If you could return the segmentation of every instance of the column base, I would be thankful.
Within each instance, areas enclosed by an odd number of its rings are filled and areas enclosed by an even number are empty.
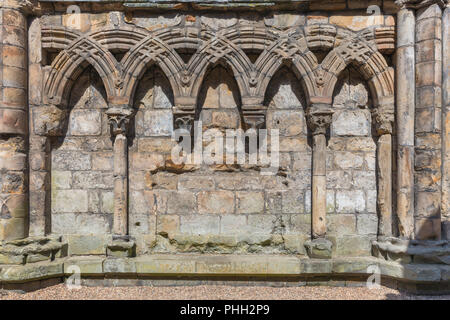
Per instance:
[[[136,257],[136,245],[130,236],[120,236],[114,235],[111,242],[110,241],[107,245],[106,255],[112,257],[124,258],[129,257]]]
[[[310,258],[325,259],[330,259],[332,255],[332,242],[324,238],[317,238],[319,239],[309,240],[305,243],[305,247],[307,251],[307,253]]]
[[[435,264],[441,264],[450,265],[450,240],[407,240],[391,237],[389,238],[380,239],[372,242],[372,252],[374,256],[385,260],[403,263],[418,263],[422,264],[426,263]]]
[[[67,243],[61,241],[61,237],[49,237],[29,237],[24,239],[9,241],[4,241],[0,246],[0,265],[4,264],[11,265],[19,265],[43,261],[54,261],[56,258],[67,257]]]

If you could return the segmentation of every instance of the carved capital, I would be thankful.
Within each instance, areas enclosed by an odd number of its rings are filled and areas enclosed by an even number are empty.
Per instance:
[[[267,109],[265,106],[261,105],[245,105],[242,107],[243,111],[243,118],[245,125],[246,129],[250,129],[251,128],[256,129],[260,129],[265,126],[266,118],[266,113]]]
[[[110,108],[106,113],[108,116],[109,123],[111,127],[111,133],[115,136],[119,134],[124,134],[125,136],[127,132],[129,128],[130,119],[133,113],[131,109],[127,108]]]
[[[380,106],[375,108],[371,111],[373,120],[376,126],[376,130],[378,135],[388,134],[392,134],[393,130],[393,124],[395,120],[394,113],[394,105],[386,105],[384,106]]]
[[[330,125],[332,123],[332,119],[333,111],[330,105],[326,104],[314,104],[307,108],[306,116],[308,125],[313,135],[325,134],[327,129]]]
[[[195,117],[195,107],[192,105],[181,105],[173,107],[174,127],[174,129],[183,129],[188,131],[189,133],[192,130]]]

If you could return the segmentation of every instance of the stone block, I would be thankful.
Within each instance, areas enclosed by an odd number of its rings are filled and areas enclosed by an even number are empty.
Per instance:
[[[82,235],[95,234],[105,234],[111,231],[112,220],[112,216],[108,215],[99,214],[83,213],[56,213],[52,214],[51,229],[55,234],[78,234]]]
[[[241,191],[236,193],[237,199],[237,213],[243,214],[262,213],[264,212],[264,192],[253,192],[251,191],[247,192]]]
[[[71,171],[59,171],[55,170],[51,172],[52,182],[52,187],[59,190],[60,189],[71,189],[72,173]]]
[[[223,215],[225,216],[221,216],[220,225],[220,233],[226,235],[240,234],[244,234],[248,231],[247,224],[247,217],[242,215]]]
[[[86,190],[73,190],[53,190],[52,195],[52,212],[56,213],[65,212],[88,212],[88,194]]]
[[[112,152],[98,152],[92,154],[92,170],[105,171],[112,171],[113,169],[113,156]]]
[[[178,186],[179,190],[204,190],[202,191],[213,190],[215,187],[215,183],[213,179],[213,177],[197,176],[187,176],[183,177],[180,177],[180,178],[178,182]]]
[[[106,246],[109,240],[110,240],[110,236],[106,235],[96,235],[92,234],[84,235],[77,235],[74,234],[70,235],[64,235],[62,239],[68,243],[68,252],[69,256],[76,255],[106,255]]]
[[[348,28],[354,31],[359,31],[368,27],[371,27],[375,25],[384,25],[384,16],[378,14],[370,16],[368,15],[342,15],[333,13],[330,17],[330,24],[332,24],[343,27]],[[368,9],[368,6],[363,8]]]
[[[102,191],[101,194],[100,199],[101,197],[101,212],[104,213],[113,213],[114,211],[114,193],[111,191]]]
[[[198,194],[197,198],[198,202],[198,212],[202,214],[229,214],[235,212],[235,197],[233,192],[227,191],[203,191]]]
[[[376,189],[376,176],[375,171],[353,171],[353,186],[358,189],[362,189],[367,190],[367,189],[372,190]]]
[[[52,169],[55,170],[65,171],[68,170],[72,171],[83,170],[91,170],[91,156],[89,153],[77,151],[63,151],[55,150],[52,154]]]
[[[248,215],[248,238],[252,238],[254,234],[264,234],[271,235],[276,228],[282,229],[282,222],[279,218],[279,216],[257,214],[259,215]]]
[[[180,217],[177,215],[159,215],[161,216],[157,216],[157,227],[156,225],[157,231],[156,229],[157,234],[165,236],[167,236],[172,239],[174,235],[180,232]]]
[[[306,135],[307,128],[304,114],[302,111],[280,110],[281,111],[275,110],[270,112],[267,117],[268,129],[275,129],[279,130],[279,136],[289,136]]]
[[[438,218],[426,218],[424,219],[415,219],[415,231],[416,239],[425,240],[437,240],[441,238],[441,220]]]
[[[358,214],[357,216],[356,214],[357,222],[356,220],[357,233],[360,235],[370,235],[374,236],[377,235],[378,229],[378,218],[376,214]]]
[[[305,198],[304,193],[299,190],[292,190],[288,191],[284,191],[282,194],[282,212],[285,213],[293,213],[295,214],[304,213],[304,206]]]
[[[144,113],[143,119],[140,123],[139,119],[137,122],[138,130],[140,126],[144,136],[171,136],[173,131],[173,116],[171,110],[146,110]]]
[[[353,190],[349,191],[344,190],[336,192],[336,213],[355,213],[364,212],[366,208],[365,209],[366,204],[364,192],[360,190]]]
[[[343,235],[355,234],[357,225],[356,219],[355,215],[343,214],[330,214],[326,216],[327,226],[327,234],[338,236]]]
[[[110,189],[114,186],[113,174],[112,172],[94,171],[74,171],[72,177],[72,187],[75,189]]]
[[[366,136],[370,135],[370,125],[369,118],[366,112],[362,110],[351,110],[349,111],[344,111],[336,112],[333,116],[333,120],[331,130],[333,136]]]
[[[186,191],[173,191],[166,193],[168,194],[167,205],[167,214],[191,214],[196,212],[196,198],[194,193]]]
[[[332,242],[326,239],[320,238],[318,239],[310,240],[306,241],[304,245],[308,254],[309,257],[313,259],[330,259],[332,254]]]
[[[69,134],[76,136],[99,135],[101,132],[101,110],[95,110],[75,109],[70,113],[69,124]]]
[[[187,215],[180,217],[180,232],[195,235],[219,234],[220,228],[220,217],[211,215],[210,216],[198,215]]]
[[[333,162],[336,169],[346,170],[349,169],[361,169],[363,164],[364,159],[362,154],[359,154],[351,152],[334,152],[333,155],[334,157]]]
[[[24,282],[34,280],[50,278],[55,277],[62,277],[64,274],[64,266],[62,262],[54,262],[50,263],[46,262],[40,262],[21,266],[19,266],[4,268],[0,271],[0,281],[9,282]]]
[[[178,259],[170,258],[166,258],[162,256],[153,255],[151,258],[147,257],[137,258],[135,263],[136,265],[136,271],[138,275],[159,274],[190,274],[195,273],[196,267],[196,263],[194,260],[186,261],[187,260],[181,261]]]
[[[69,276],[75,272],[79,270],[82,276],[90,276],[103,275],[103,266],[104,258],[96,257],[76,257],[70,258],[64,262],[64,275]]]
[[[371,252],[371,238],[367,236],[360,236],[348,235],[342,236],[336,238],[336,256],[370,256]]]
[[[0,109],[0,132],[3,134],[26,134],[27,130],[26,131],[27,125],[27,116],[25,112],[21,110],[5,109]]]
[[[132,257],[136,256],[136,246],[135,242],[130,240],[126,241],[118,239],[114,239],[106,245],[106,254],[108,257],[123,258]],[[111,265],[112,268],[129,267],[128,262],[126,261],[116,266],[113,262]],[[130,260],[127,261],[131,262]]]
[[[126,275],[135,274],[136,272],[136,266],[134,260],[130,259],[120,258],[109,258],[103,261],[103,267],[105,275],[111,274],[118,275],[118,274],[122,275]]]

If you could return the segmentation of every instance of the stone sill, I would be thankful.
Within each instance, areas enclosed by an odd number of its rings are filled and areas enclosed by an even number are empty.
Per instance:
[[[173,278],[186,277],[205,278],[209,277],[262,278],[308,278],[322,276],[332,276],[347,277],[358,276],[366,279],[372,274],[366,270],[370,266],[379,266],[381,273],[381,277],[414,284],[426,284],[450,287],[450,266],[435,264],[401,264],[370,257],[343,257],[326,260],[318,259],[309,259],[301,257],[268,255],[264,256],[232,255],[160,254],[130,258],[110,258],[90,256],[59,258],[52,262],[40,262],[20,266],[4,265],[0,266],[0,284],[21,283],[52,278],[62,278],[72,275],[74,265],[80,267],[81,277],[97,277],[143,278],[160,277]]]
[[[278,9],[287,10],[307,10],[312,0],[38,0],[42,3],[73,3],[96,4],[116,4],[130,10],[188,10],[217,10],[221,11],[226,10],[253,10],[257,9],[262,10]]]

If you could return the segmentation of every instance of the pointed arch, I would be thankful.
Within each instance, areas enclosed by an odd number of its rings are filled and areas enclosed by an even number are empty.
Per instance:
[[[252,91],[251,84],[256,82],[256,71],[245,52],[233,43],[222,37],[218,38],[214,37],[202,46],[192,58],[187,67],[188,74],[192,75],[191,77],[188,95],[195,98],[198,96],[201,85],[208,69],[219,63],[223,63],[230,67],[232,71],[240,92],[241,97],[252,96]]]
[[[135,92],[139,81],[146,71],[152,64],[156,64],[161,68],[171,85],[174,96],[180,95],[180,89],[182,86],[180,74],[183,72],[185,64],[177,52],[163,41],[154,35],[148,35],[128,51],[124,57],[122,62],[124,79],[123,86],[119,91],[119,95],[128,99],[128,104],[133,101]]]
[[[323,92],[323,96],[332,97],[339,76],[349,65],[353,65],[359,73],[368,84],[375,107],[383,103],[387,98],[390,99],[394,96],[394,71],[392,67],[389,67],[383,55],[361,39],[349,41],[331,51],[324,60],[322,64],[323,80],[326,85]]]
[[[296,75],[301,82],[307,98],[317,95],[317,91],[315,81],[313,74],[313,70],[317,68],[318,64],[317,60],[314,54],[309,50],[302,30],[296,30],[294,33],[284,34],[281,38],[279,37],[268,46],[265,49],[256,61],[255,66],[259,73],[259,77],[257,81],[257,93],[261,96],[265,95],[269,84],[273,76],[284,66],[288,66]]]
[[[115,95],[115,87],[117,78],[120,76],[120,70],[117,68],[115,59],[110,52],[104,50],[98,43],[87,37],[81,36],[71,43],[71,45],[59,53],[50,66],[47,77],[44,84],[44,103],[58,105],[66,105],[73,83],[88,65],[93,66],[102,79],[107,93],[108,99]]]

